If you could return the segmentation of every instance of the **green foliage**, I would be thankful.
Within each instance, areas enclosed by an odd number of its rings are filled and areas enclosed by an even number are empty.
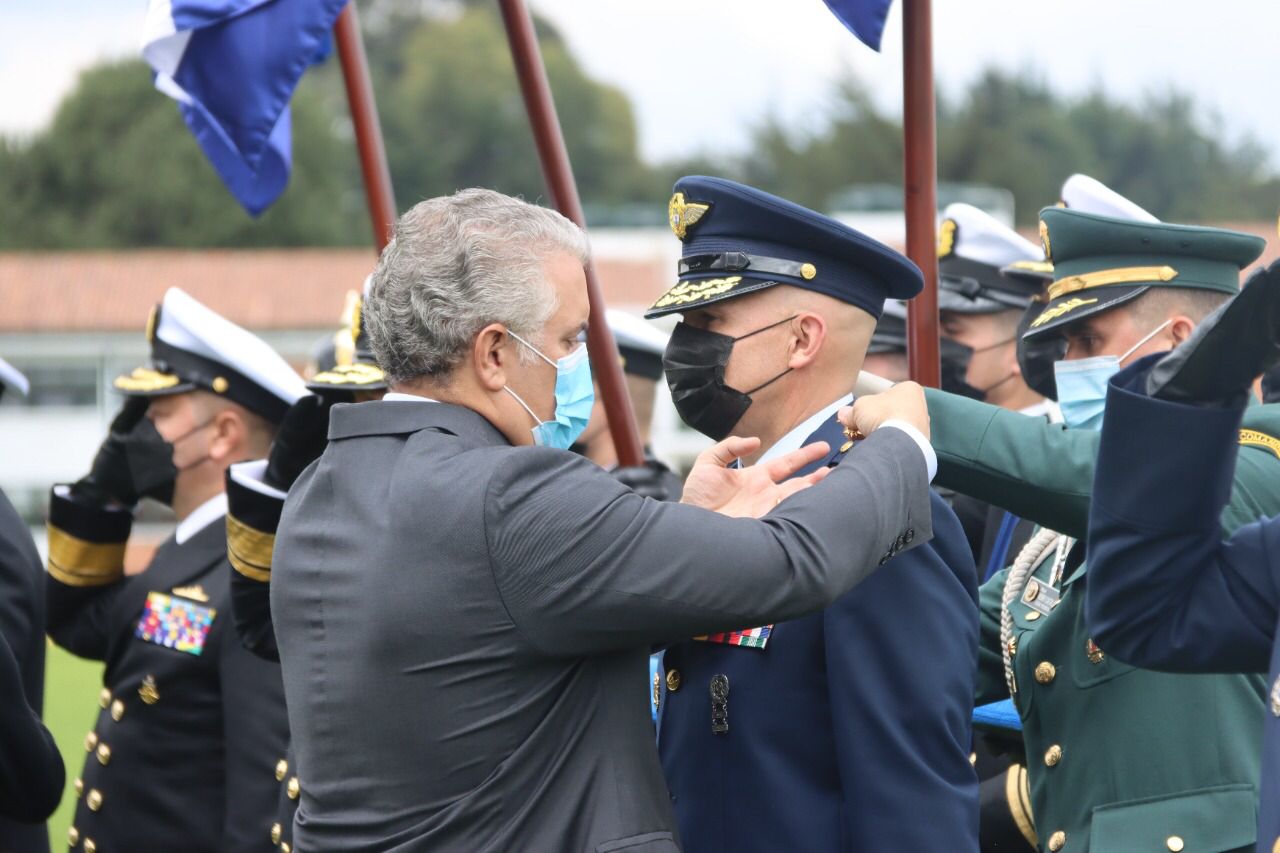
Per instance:
[[[363,245],[369,234],[357,159],[338,62],[309,71],[294,99],[294,175],[282,198],[257,221],[247,216],[221,184],[184,125],[173,102],[153,89],[148,69],[139,61],[107,63],[86,71],[59,108],[49,128],[28,141],[0,140],[0,247],[33,249],[158,246]],[[1099,91],[1062,99],[1035,72],[989,70],[953,99],[938,100],[939,180],[1009,188],[1015,197],[1019,222],[1033,223],[1040,207],[1056,201],[1061,181],[1074,170],[1091,174],[1169,221],[1269,219],[1275,215],[1280,182],[1257,143],[1223,141],[1216,119],[1177,91],[1153,95],[1138,104],[1119,103]],[[537,200],[547,197],[499,15],[492,0],[367,0],[361,3],[366,42],[397,199],[403,210],[420,199],[478,184]],[[800,133],[772,117],[751,128],[748,154],[734,160],[708,152],[680,162],[646,165],[639,157],[634,113],[626,94],[587,75],[555,28],[539,20],[540,43],[581,194],[589,208],[622,222],[652,208],[659,224],[670,184],[682,174],[711,173],[739,178],[812,207],[828,208],[835,194],[855,184],[902,183],[902,125],[851,75],[835,81],[819,130]]]
[[[1166,220],[1183,222],[1270,219],[1275,215],[1280,179],[1268,169],[1265,152],[1250,139],[1233,145],[1220,139],[1217,117],[1203,114],[1188,96],[1174,92],[1150,96],[1137,106],[1117,102],[1096,91],[1075,99],[1056,96],[1035,73],[987,70],[956,103],[938,99],[938,180],[1008,188],[1015,196],[1019,223],[1033,224],[1040,208],[1057,200],[1062,180],[1075,171],[1092,175]],[[902,141],[900,120],[878,108],[857,80],[847,76],[837,84],[829,122],[820,132],[798,136],[770,119],[755,128],[752,150],[740,172],[746,180],[809,205],[825,208],[836,191],[859,183],[902,183]]]

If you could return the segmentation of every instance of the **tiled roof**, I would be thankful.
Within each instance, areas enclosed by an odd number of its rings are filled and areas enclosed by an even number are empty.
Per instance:
[[[151,306],[159,301],[167,287],[178,286],[228,318],[250,329],[323,328],[337,323],[346,289],[358,289],[376,260],[371,249],[175,250],[32,252],[0,252],[0,332],[140,331]],[[608,305],[646,305],[661,293],[669,277],[661,260],[601,260],[596,263]]]

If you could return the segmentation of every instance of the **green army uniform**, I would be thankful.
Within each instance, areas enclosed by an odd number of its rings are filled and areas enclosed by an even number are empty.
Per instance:
[[[1028,547],[1045,546],[1039,557],[1001,571],[982,587],[978,704],[1010,697],[1005,661],[1010,661],[1013,700],[1022,720],[1033,816],[1041,849],[1055,852],[1212,851],[1248,850],[1254,845],[1265,686],[1263,675],[1181,675],[1136,669],[1110,656],[1089,638],[1083,612],[1088,576],[1083,560],[1094,465],[1101,436],[1093,431],[1068,429],[954,395],[928,390],[932,442],[940,463],[935,483],[996,504],[1045,528]],[[1221,520],[1225,532],[1280,510],[1280,405],[1255,405],[1245,414],[1234,492]],[[1015,582],[1004,641],[1001,633],[1002,601],[1010,572],[1025,569],[1025,579]],[[1105,310],[1118,302],[1075,291],[1065,296]],[[1149,269],[1118,262],[1114,254],[1101,262],[1124,270]],[[1069,222],[1060,243],[1075,249]],[[1045,312],[1065,303],[1061,297],[1051,300]],[[1178,226],[1141,224],[1139,228],[1170,229]],[[1053,210],[1044,213],[1053,231]],[[1052,530],[1072,538],[1063,543]]]

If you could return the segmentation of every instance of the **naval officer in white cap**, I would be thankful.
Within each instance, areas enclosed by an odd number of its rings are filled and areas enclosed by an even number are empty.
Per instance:
[[[74,484],[54,487],[49,513],[48,630],[55,642],[77,655],[106,663],[97,720],[85,739],[85,766],[75,785],[79,801],[67,841],[74,851],[267,851],[275,848],[271,835],[278,791],[290,778],[282,763],[287,725],[279,666],[250,655],[241,645],[232,627],[226,547],[224,473],[231,463],[264,455],[286,410],[306,392],[300,376],[264,342],[173,287],[153,312],[147,328],[152,363],[117,379],[114,387],[128,397],[86,476]],[[124,575],[124,557],[135,505],[142,496],[170,504],[179,522],[141,574]]]

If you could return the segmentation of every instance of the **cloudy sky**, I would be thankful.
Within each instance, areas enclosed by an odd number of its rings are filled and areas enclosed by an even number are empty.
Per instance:
[[[850,68],[869,84],[882,104],[896,110],[901,96],[901,3],[894,3],[880,55],[864,47],[837,23],[819,0],[530,0],[560,26],[591,73],[628,91],[638,110],[643,151],[653,159],[699,150],[741,150],[748,126],[768,111],[801,128],[820,122],[832,78]],[[935,66],[940,89],[955,93],[988,65],[1043,75],[1059,92],[1078,93],[1098,86],[1117,97],[1134,100],[1172,87],[1189,91],[1220,115],[1223,132],[1231,139],[1248,132],[1273,151],[1273,163],[1280,164],[1280,112],[1274,98],[1280,66],[1274,46],[1280,29],[1280,3],[1222,0],[1209,7],[1199,0],[934,0]],[[146,0],[3,0],[0,19],[0,133],[28,133],[43,126],[80,69],[100,59],[136,52]]]

